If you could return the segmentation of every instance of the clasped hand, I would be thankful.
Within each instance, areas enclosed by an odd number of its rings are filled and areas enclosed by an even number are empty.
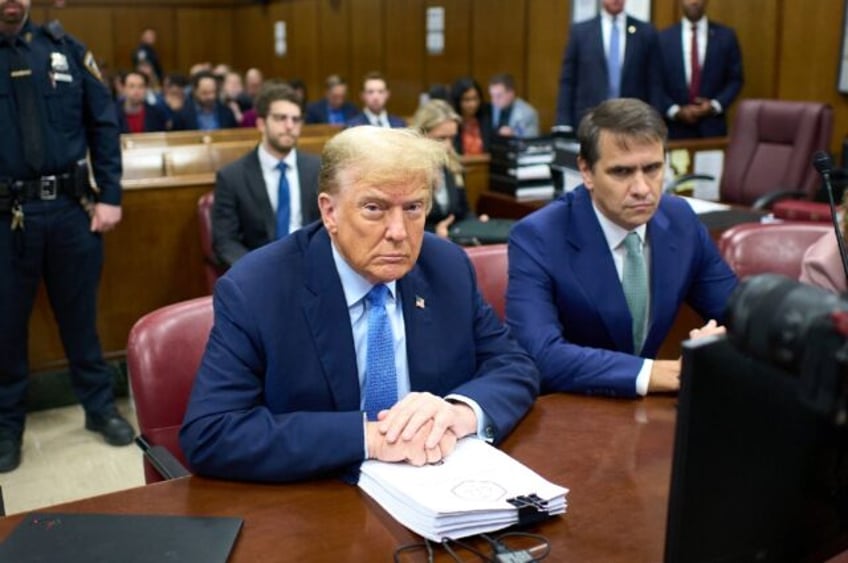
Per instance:
[[[477,427],[476,415],[471,407],[462,403],[450,402],[429,393],[424,392],[409,394],[391,408],[380,412],[376,422],[367,422],[368,458],[392,462],[404,461],[416,466],[439,462],[453,451],[458,439],[475,432]]]

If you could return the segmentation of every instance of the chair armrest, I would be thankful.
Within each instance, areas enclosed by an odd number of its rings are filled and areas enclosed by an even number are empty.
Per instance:
[[[693,180],[700,180],[715,181],[715,176],[704,174],[686,174],[677,177],[671,181],[665,189],[665,193],[670,194],[677,194],[680,190],[680,185]]]
[[[799,190],[778,190],[764,195],[757,199],[752,205],[752,209],[766,210],[770,210],[773,205],[778,201],[785,199],[803,199],[807,197],[807,193]]]
[[[161,445],[151,446],[143,435],[139,435],[135,439],[136,444],[140,447],[147,459],[164,479],[169,480],[187,476],[191,474],[170,451]]]

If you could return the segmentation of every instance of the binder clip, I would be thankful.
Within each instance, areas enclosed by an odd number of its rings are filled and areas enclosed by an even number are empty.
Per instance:
[[[511,498],[505,500],[518,509],[518,520],[517,524],[520,526],[537,524],[549,518],[546,506],[546,502],[536,494],[534,493],[529,495],[521,495]]]

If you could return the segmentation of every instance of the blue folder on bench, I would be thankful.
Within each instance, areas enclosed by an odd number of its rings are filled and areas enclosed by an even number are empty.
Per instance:
[[[243,522],[241,518],[148,515],[64,513],[31,513],[18,525],[0,546],[0,562],[30,563],[226,563]]]

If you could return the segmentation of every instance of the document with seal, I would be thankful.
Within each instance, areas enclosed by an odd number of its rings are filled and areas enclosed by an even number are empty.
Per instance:
[[[402,463],[390,463],[373,460],[362,463],[359,486],[401,524],[422,536],[435,541],[445,538],[455,539],[498,530],[517,524],[531,523],[548,517],[565,513],[568,489],[552,483],[505,453],[477,438],[470,437],[459,441],[454,452],[438,464],[417,467]]]

